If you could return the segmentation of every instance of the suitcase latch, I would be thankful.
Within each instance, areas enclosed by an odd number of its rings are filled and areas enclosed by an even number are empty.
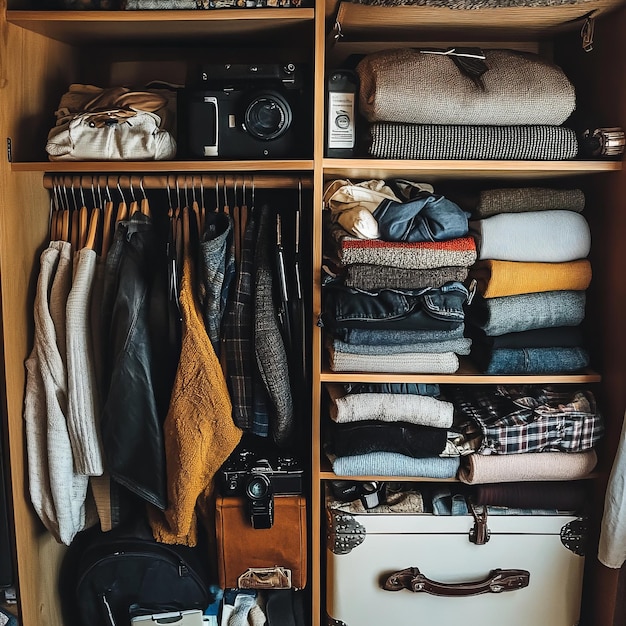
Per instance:
[[[469,533],[469,540],[476,545],[484,545],[489,541],[491,533],[487,526],[487,510],[486,506],[482,506],[482,511],[479,512],[471,502],[468,502],[470,511],[473,517],[475,522]]]

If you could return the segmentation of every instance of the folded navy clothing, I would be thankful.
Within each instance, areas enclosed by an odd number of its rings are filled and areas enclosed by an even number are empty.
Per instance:
[[[389,383],[382,382],[378,383],[346,383],[343,385],[346,393],[382,393],[405,394],[434,396],[438,396],[440,392],[439,384],[435,383]]]
[[[560,347],[578,347],[584,345],[584,337],[581,327],[560,327],[536,329],[493,336],[486,335],[480,328],[466,324],[466,335],[471,338],[475,349],[488,351],[492,349],[507,348],[537,348]]]
[[[589,353],[584,347],[550,347],[528,348],[502,348],[483,350],[474,345],[469,357],[483,373],[491,375],[538,374],[550,374],[579,371],[589,365]]]
[[[330,430],[330,440],[329,445],[332,452],[338,456],[346,456],[376,452],[393,452],[412,457],[423,457],[436,456],[442,453],[446,447],[447,435],[447,429],[418,425],[406,422],[387,422],[375,420],[368,420],[351,423],[333,424]]]

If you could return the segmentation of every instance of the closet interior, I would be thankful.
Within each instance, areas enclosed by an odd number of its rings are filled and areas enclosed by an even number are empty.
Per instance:
[[[58,589],[64,547],[43,529],[30,503],[23,417],[26,375],[24,365],[33,344],[33,303],[41,253],[49,242],[51,224],[58,233],[60,212],[91,204],[148,199],[151,213],[203,198],[206,209],[248,200],[258,206],[265,198],[276,197],[287,213],[302,208],[300,230],[304,300],[308,306],[306,347],[307,389],[303,402],[301,446],[306,464],[309,530],[307,593],[311,625],[326,624],[326,486],[336,477],[324,453],[323,436],[328,416],[326,387],[330,384],[391,382],[451,385],[580,384],[593,389],[602,408],[606,431],[598,449],[599,464],[589,478],[593,499],[582,599],[581,625],[616,626],[624,604],[618,592],[618,572],[601,566],[595,558],[605,488],[620,433],[626,399],[626,334],[621,313],[626,302],[622,248],[626,222],[626,179],[621,160],[579,157],[564,161],[478,160],[405,160],[362,157],[328,158],[324,152],[326,121],[326,78],[332,70],[346,66],[351,57],[389,48],[468,46],[537,52],[561,66],[576,88],[576,110],[571,122],[579,130],[590,127],[626,127],[626,8],[611,0],[599,0],[556,6],[469,10],[422,6],[389,7],[321,0],[305,8],[186,11],[46,11],[21,0],[9,0],[1,9],[0,126],[7,151],[0,169],[0,267],[5,395],[2,408],[7,474],[10,479],[16,572],[17,612],[23,626],[63,625]],[[338,178],[353,181],[396,178],[438,185],[451,183],[476,189],[507,186],[580,187],[587,197],[585,216],[591,228],[593,278],[588,293],[584,330],[590,352],[590,368],[571,374],[488,376],[464,360],[454,374],[423,374],[331,371],[324,347],[324,330],[318,323],[322,311],[323,189]],[[296,62],[308,67],[311,149],[297,158],[211,159],[139,162],[49,161],[44,150],[60,98],[72,83],[108,86],[159,81],[182,86],[205,62]],[[358,476],[361,480],[385,480],[386,476]]]

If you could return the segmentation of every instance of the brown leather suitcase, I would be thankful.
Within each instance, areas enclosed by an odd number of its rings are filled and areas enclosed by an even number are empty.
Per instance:
[[[305,585],[307,564],[306,505],[303,495],[291,496],[275,496],[274,501],[274,520],[271,528],[265,529],[253,528],[248,512],[246,498],[218,496],[216,503],[216,528],[219,584],[223,588],[246,588],[267,589],[290,588],[302,589]]]

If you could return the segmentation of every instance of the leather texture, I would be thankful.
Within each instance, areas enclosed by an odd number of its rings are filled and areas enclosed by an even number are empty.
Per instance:
[[[239,578],[251,568],[273,568],[277,566],[291,569],[291,587],[302,589],[306,582],[306,562],[307,548],[306,525],[306,505],[304,496],[274,496],[274,523],[270,529],[256,529],[252,527],[245,498],[219,496],[216,501],[216,528],[219,584],[221,588],[237,587]]]

